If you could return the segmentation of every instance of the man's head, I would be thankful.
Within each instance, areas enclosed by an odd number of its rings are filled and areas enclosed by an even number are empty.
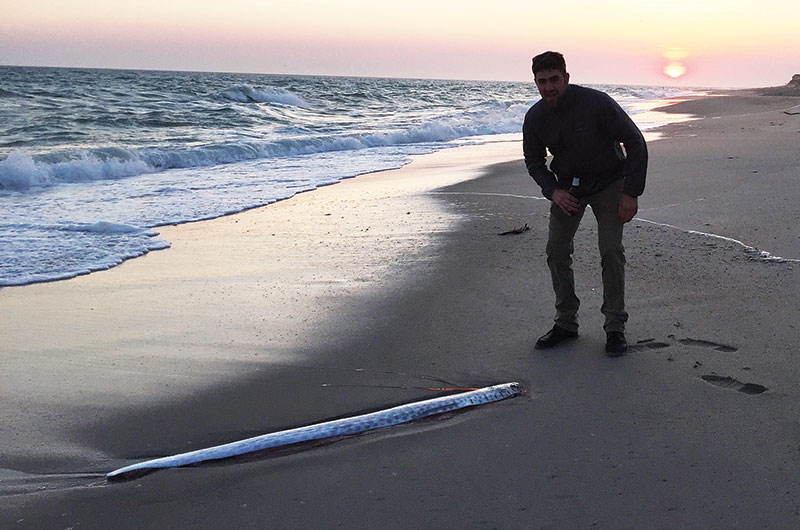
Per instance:
[[[549,107],[558,107],[563,99],[569,79],[569,74],[566,70],[566,65],[564,57],[561,53],[551,51],[547,51],[534,57],[532,61],[532,69],[536,85],[541,96]]]

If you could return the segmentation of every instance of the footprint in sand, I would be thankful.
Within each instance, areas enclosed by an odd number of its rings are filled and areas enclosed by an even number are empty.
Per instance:
[[[710,375],[704,375],[700,377],[705,381],[719,387],[736,390],[743,393],[752,395],[756,394],[760,394],[767,391],[767,387],[754,383],[743,383],[735,379],[728,376]]]
[[[690,346],[703,347],[713,349],[722,352],[730,353],[738,351],[738,348],[731,346],[706,340],[689,338],[679,339],[670,334],[670,338],[678,341],[679,343]]]
[[[705,381],[718,387],[730,389],[750,395],[760,394],[765,392],[769,389],[762,385],[754,383],[743,383],[731,377],[708,374],[700,377]],[[681,344],[691,346],[707,348],[726,353],[739,351],[735,347],[706,340],[689,338],[678,339],[673,335],[669,335],[669,338],[676,341]],[[642,351],[648,349],[659,349],[668,348],[671,344],[657,341],[653,338],[640,340],[635,344],[629,346],[629,350],[638,351]],[[703,365],[699,361],[695,361],[694,369]],[[672,360],[672,356],[667,360]]]
[[[663,342],[659,342],[652,338],[647,339],[639,340],[635,345],[629,345],[628,349],[631,351],[641,351],[649,349],[661,349],[666,348],[670,346],[670,344]]]
[[[681,344],[691,346],[711,349],[722,352],[729,353],[739,351],[736,347],[711,341],[700,339],[688,338],[679,339],[673,335],[669,335],[669,339],[676,341]],[[633,351],[656,350],[671,347],[669,343],[657,341],[653,338],[640,340],[635,344],[629,346],[629,350]]]

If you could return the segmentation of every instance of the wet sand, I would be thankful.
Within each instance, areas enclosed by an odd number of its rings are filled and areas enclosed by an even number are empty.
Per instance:
[[[63,282],[0,290],[3,373],[0,440],[3,444],[1,528],[512,528],[796,528],[800,522],[800,423],[797,419],[800,267],[800,218],[795,203],[800,193],[800,116],[784,114],[799,98],[755,95],[690,100],[668,109],[707,117],[666,128],[666,138],[650,144],[651,165],[639,215],[626,229],[630,354],[616,360],[603,356],[600,276],[593,219],[588,213],[576,239],[575,272],[582,304],[580,340],[551,351],[535,351],[532,344],[552,324],[552,294],[544,261],[548,205],[518,159],[478,169],[494,160],[517,158],[519,145],[498,145],[424,157],[402,170],[361,177],[237,216],[162,230],[174,246],[105,272]],[[528,395],[446,417],[393,428],[271,458],[158,472],[133,482],[107,485],[101,474],[126,463],[429,397],[442,380],[462,387],[520,380]],[[763,260],[743,244],[786,260]],[[515,236],[497,233],[527,224],[531,229]]]

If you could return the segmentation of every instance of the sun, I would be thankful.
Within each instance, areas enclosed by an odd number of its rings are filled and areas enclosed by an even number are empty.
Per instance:
[[[664,67],[664,73],[670,77],[676,79],[680,77],[686,73],[686,68],[681,63],[673,62]]]
[[[663,57],[669,62],[663,69],[664,74],[673,79],[678,79],[686,73],[686,68],[682,62],[682,59],[686,58],[689,54],[687,50],[681,47],[672,47],[666,49],[663,53]]]

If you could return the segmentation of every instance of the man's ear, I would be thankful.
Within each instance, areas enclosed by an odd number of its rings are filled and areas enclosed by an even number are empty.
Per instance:
[[[565,75],[565,83],[569,83],[570,76],[568,72],[566,72]]]

